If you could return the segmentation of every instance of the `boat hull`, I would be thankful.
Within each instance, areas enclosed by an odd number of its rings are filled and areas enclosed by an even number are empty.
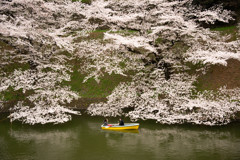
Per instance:
[[[102,124],[101,129],[106,130],[137,130],[139,128],[139,124],[138,123],[134,123],[132,124],[126,124],[122,126],[114,124],[111,125],[113,126],[103,126]]]

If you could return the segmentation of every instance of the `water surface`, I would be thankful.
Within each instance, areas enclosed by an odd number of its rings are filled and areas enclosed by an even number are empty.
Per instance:
[[[139,131],[126,132],[114,131],[106,131],[99,129],[103,119],[102,117],[78,116],[80,117],[74,117],[72,121],[65,124],[57,125],[36,125],[34,126],[24,125],[18,122],[10,123],[8,120],[0,121],[0,160],[80,160],[105,159],[112,160],[131,159],[144,160],[148,159],[169,160],[175,159],[198,160],[240,160],[240,125],[239,123],[218,127],[211,127],[191,125],[160,125],[150,121],[141,121]],[[110,122],[116,122],[117,118],[110,118]]]

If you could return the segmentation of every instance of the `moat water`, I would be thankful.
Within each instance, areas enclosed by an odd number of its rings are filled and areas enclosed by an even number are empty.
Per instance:
[[[0,115],[0,160],[96,160],[127,160],[125,159],[134,160],[172,160],[176,159],[183,160],[240,160],[240,123],[236,123],[223,126],[211,127],[207,126],[185,125],[161,125],[151,121],[140,121],[140,127],[138,131],[109,131],[101,130],[100,127],[104,117],[92,117],[85,115],[83,116],[73,117],[73,120],[67,123],[58,125],[36,125],[32,126],[16,122],[10,123],[9,120],[3,120],[5,115]],[[115,123],[117,122],[117,118],[110,118],[109,121]],[[130,122],[127,118],[124,122]]]

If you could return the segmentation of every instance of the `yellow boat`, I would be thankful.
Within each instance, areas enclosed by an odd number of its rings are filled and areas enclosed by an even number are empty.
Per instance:
[[[137,130],[139,127],[139,123],[126,123],[123,125],[114,124],[110,124],[107,126],[101,125],[101,129],[106,130]]]

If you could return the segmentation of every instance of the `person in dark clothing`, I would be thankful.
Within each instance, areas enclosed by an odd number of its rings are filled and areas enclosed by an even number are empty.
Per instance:
[[[103,123],[103,126],[108,126],[108,119],[105,119]]]
[[[119,121],[119,125],[123,126],[124,124],[124,122],[120,117]]]

